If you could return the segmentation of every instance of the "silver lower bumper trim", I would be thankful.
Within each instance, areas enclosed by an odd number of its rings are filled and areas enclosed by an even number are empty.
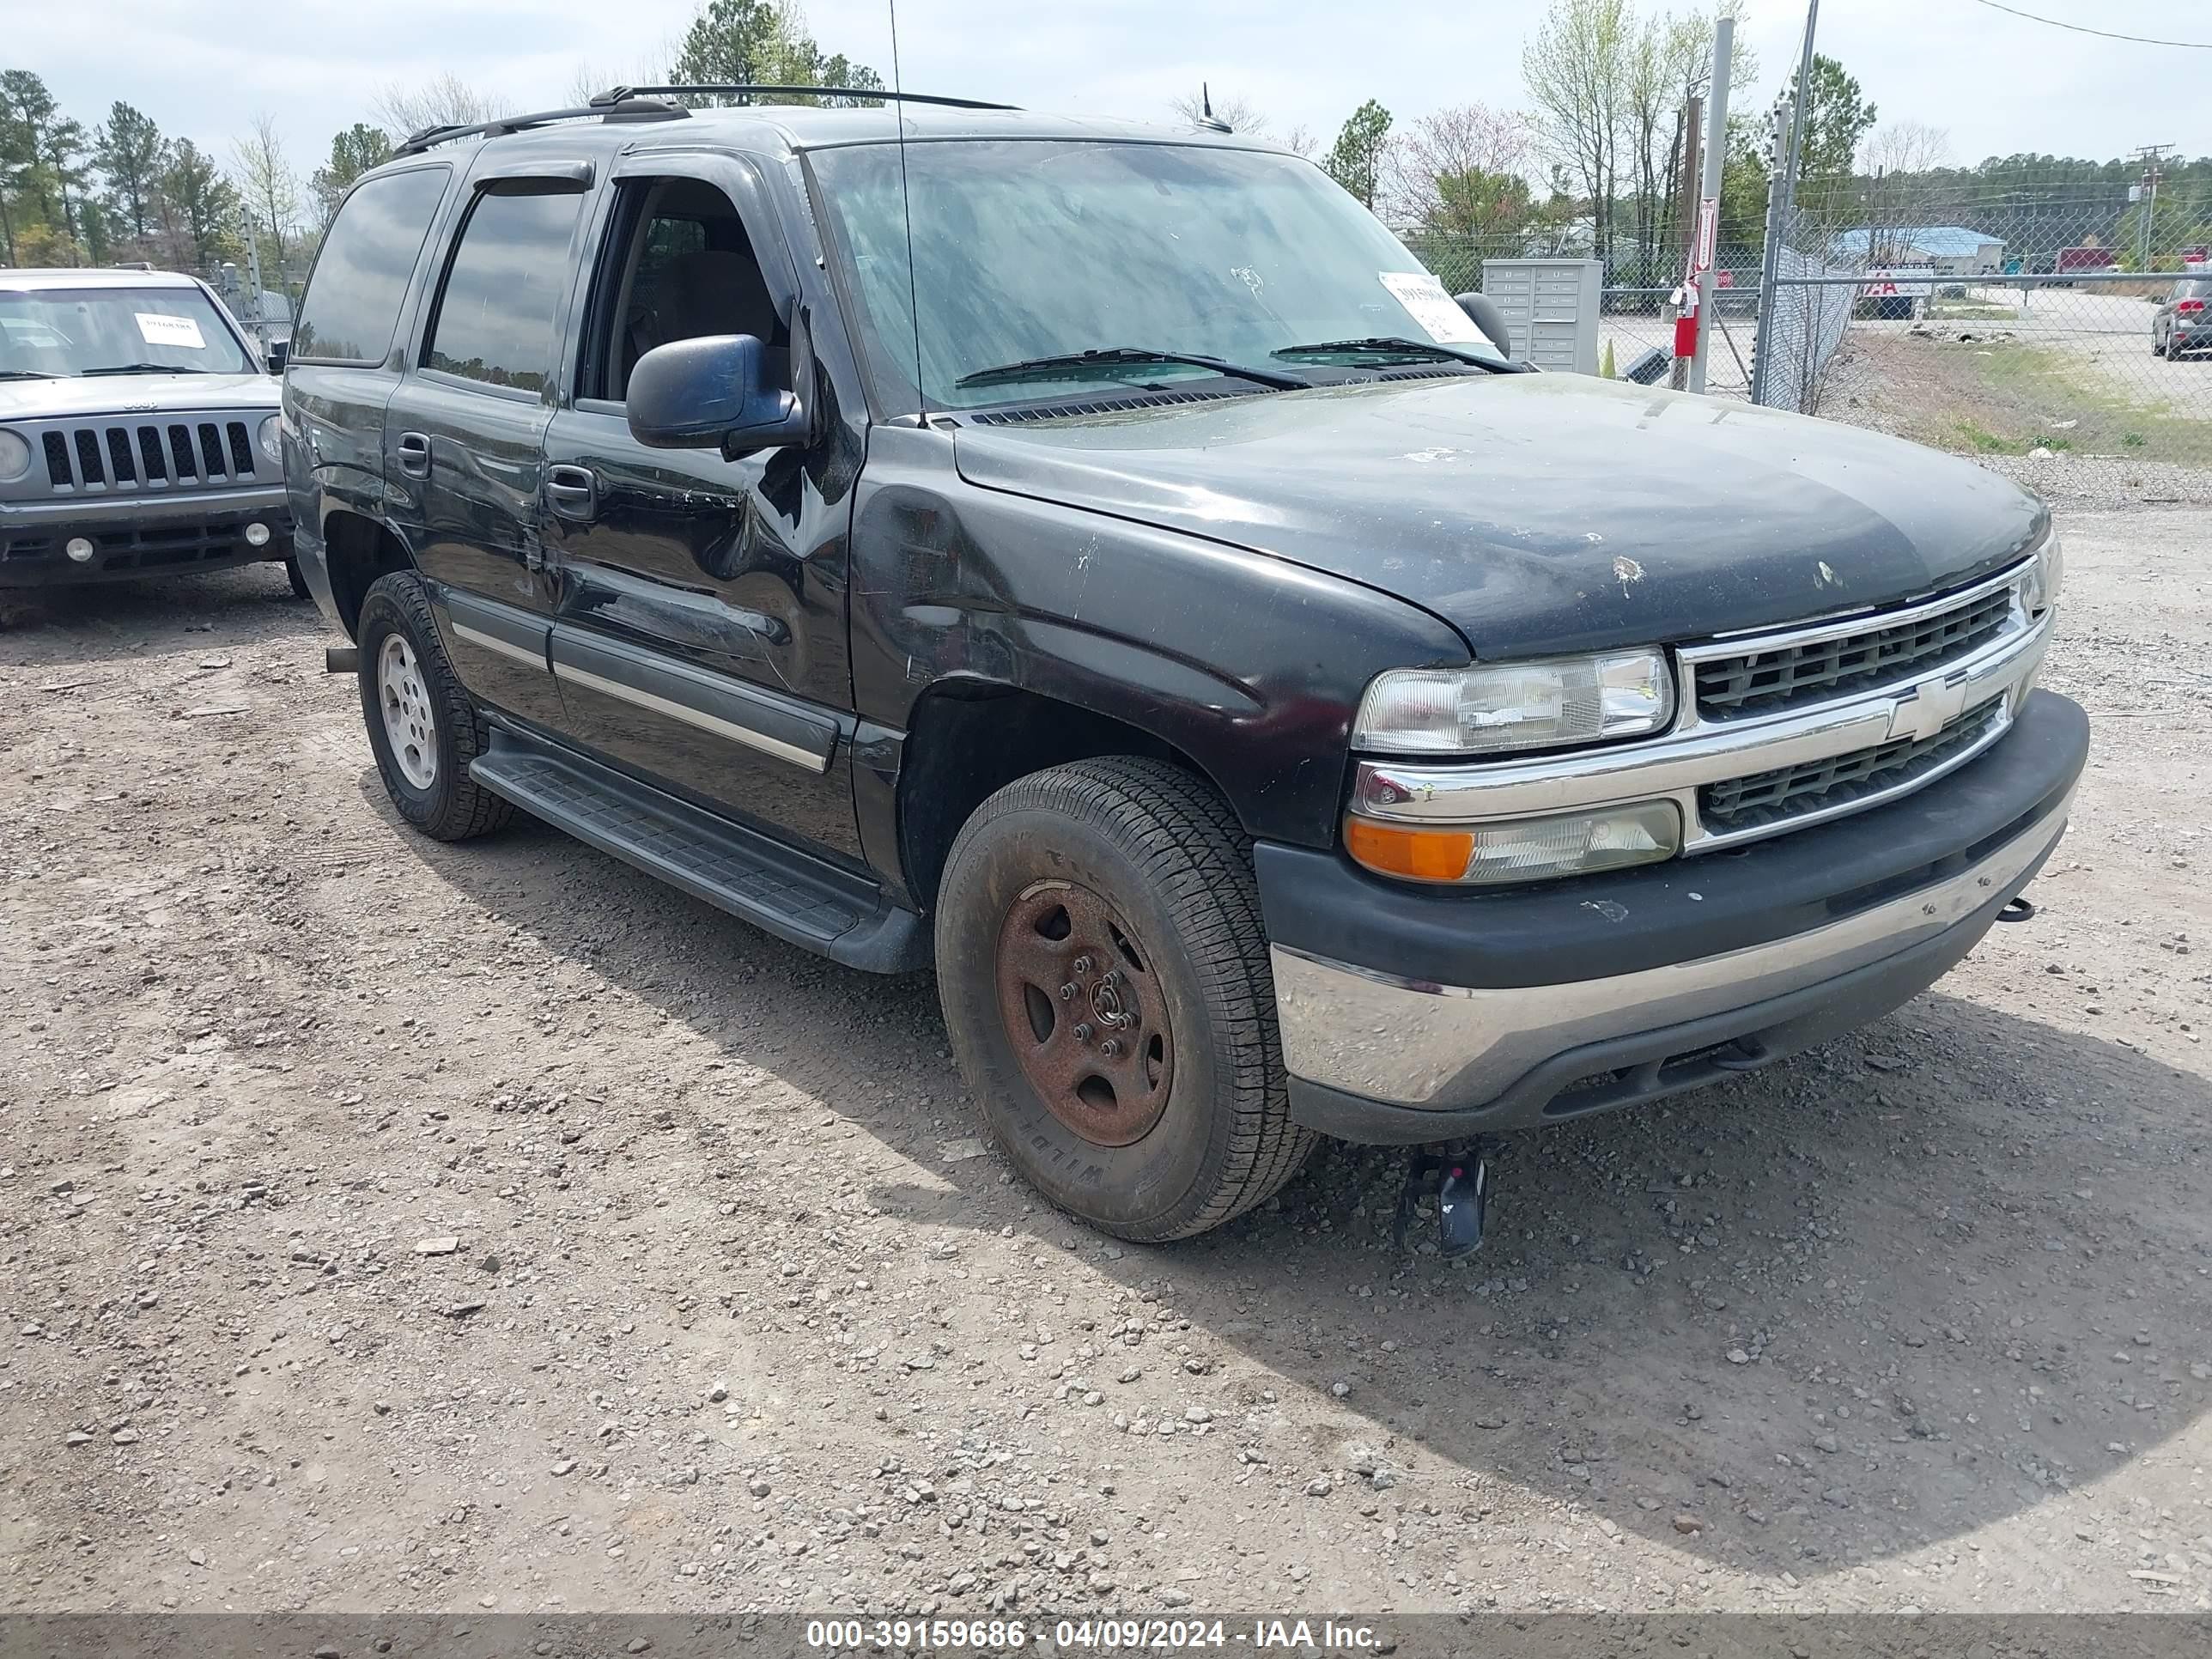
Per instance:
[[[1406,1106],[1465,1106],[1495,1098],[1539,1065],[1573,1048],[1722,1013],[1807,988],[1913,947],[1966,921],[2047,854],[2063,831],[2071,793],[2053,810],[1981,863],[1936,883],[1812,931],[1718,955],[1630,973],[1561,984],[1479,989],[1418,983],[1274,945],[1272,957],[1285,1060],[1292,1075],[1366,1098]]]

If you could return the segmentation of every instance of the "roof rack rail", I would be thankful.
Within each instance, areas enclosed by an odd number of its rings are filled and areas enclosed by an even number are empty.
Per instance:
[[[848,87],[737,83],[650,86],[617,86],[591,100],[593,106],[617,104],[629,99],[725,95],[778,94],[785,95],[813,94],[873,100],[884,102],[909,102],[970,110],[1015,110],[1020,106],[986,100],[921,94],[908,94],[884,88],[858,88]]]
[[[394,159],[417,154],[433,146],[475,135],[501,137],[560,121],[592,119],[608,122],[687,118],[691,112],[682,106],[629,96],[624,88],[625,96],[596,98],[586,106],[508,116],[474,124],[447,124],[424,128],[409,136],[393,152]]]

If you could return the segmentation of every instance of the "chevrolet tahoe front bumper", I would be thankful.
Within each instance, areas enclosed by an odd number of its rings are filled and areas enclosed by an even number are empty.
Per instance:
[[[2060,837],[2088,744],[2086,716],[2069,701],[2039,690],[2027,696],[2004,738],[1954,772],[1895,802],[1747,847],[1599,877],[1476,892],[1403,886],[1363,873],[1339,854],[1262,842],[1255,850],[1293,1116],[1312,1127],[1354,1142],[1414,1145],[1553,1121],[1656,1097],[1759,1067],[1880,1017],[1924,989],[1970,951],[2033,878]]]
[[[88,583],[220,569],[264,561],[282,561],[292,555],[292,519],[283,487],[264,485],[168,495],[130,495],[0,503],[0,589]],[[70,556],[68,544],[79,538],[91,544],[91,556],[81,560]],[[258,546],[247,538],[248,527],[257,522],[269,529],[268,539]]]

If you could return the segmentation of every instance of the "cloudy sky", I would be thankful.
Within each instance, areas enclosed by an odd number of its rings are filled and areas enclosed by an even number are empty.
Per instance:
[[[559,104],[581,73],[593,82],[635,79],[664,59],[698,0],[14,0],[0,64],[42,73],[67,111],[91,125],[118,98],[222,155],[257,111],[272,112],[303,171],[325,152],[332,131],[367,114],[380,88],[452,71],[524,107]],[[899,9],[906,85],[1044,107],[1154,118],[1173,94],[1205,79],[1265,111],[1279,131],[1299,123],[1328,136],[1364,98],[1377,97],[1403,121],[1442,106],[1478,100],[1507,108],[1522,103],[1521,49],[1547,8],[1538,0],[902,0]],[[2023,150],[2110,157],[2146,143],[2171,143],[2190,155],[2212,152],[2212,54],[2103,41],[2011,17],[1968,0],[1827,0],[1819,43],[1856,76],[1884,118],[1911,118],[1948,130],[1956,161]],[[2212,9],[2149,0],[2008,0],[2029,9],[2118,31],[2212,41]],[[808,22],[823,46],[890,71],[884,0],[808,0]],[[1748,33],[1761,73],[1739,109],[1770,101],[1796,55],[1803,0],[1749,0]]]

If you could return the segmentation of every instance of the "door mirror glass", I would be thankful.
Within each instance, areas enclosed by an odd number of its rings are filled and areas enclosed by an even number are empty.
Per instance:
[[[752,335],[719,335],[675,341],[647,350],[630,370],[625,410],[631,434],[643,445],[672,448],[720,448],[730,456],[805,440],[806,426],[795,397],[772,386],[767,373],[765,346]]]

